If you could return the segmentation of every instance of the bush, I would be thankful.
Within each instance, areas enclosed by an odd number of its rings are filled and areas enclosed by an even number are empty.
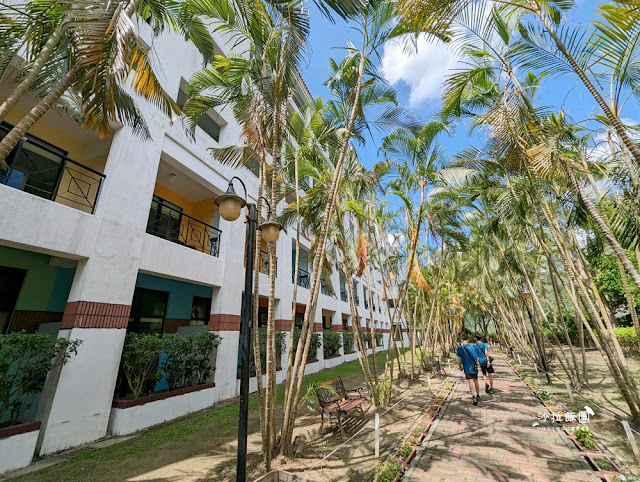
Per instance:
[[[368,332],[363,332],[362,336],[363,336],[364,341],[366,342],[366,346],[369,348],[371,348],[371,342],[372,338],[371,337],[371,333],[367,331]]]
[[[221,338],[216,334],[207,332],[183,336],[176,334],[165,334],[161,337],[156,334],[144,334],[130,333],[126,335],[121,361],[121,368],[127,381],[129,390],[133,399],[138,398],[144,393],[152,392],[157,381],[165,377],[170,391],[185,386],[193,386],[203,383],[208,379],[213,368],[210,360],[213,349],[219,345]]]
[[[340,333],[329,331],[324,331],[323,334],[323,348],[324,356],[327,357],[332,356],[338,354],[340,349],[342,345],[342,338]]]
[[[128,386],[133,398],[137,398],[144,392],[151,390],[157,381],[162,377],[162,373],[158,368],[159,360],[162,350],[162,340],[158,334],[145,334],[127,333],[121,359],[121,369],[127,381]]]
[[[82,341],[77,340],[55,339],[45,334],[12,333],[0,336],[0,421],[5,420],[1,425],[14,425],[31,406],[30,397],[42,390],[48,372],[52,369],[66,363],[72,355],[77,354],[77,348]]]
[[[376,346],[382,346],[383,340],[383,334],[381,333],[375,333],[375,338]]]
[[[395,454],[404,461],[409,457],[410,453],[411,455],[412,449],[411,444],[407,443]]]
[[[379,482],[392,482],[398,478],[402,473],[402,466],[399,462],[395,461],[388,461],[388,462],[377,465],[376,472],[378,473],[377,480]]]
[[[539,398],[543,400],[547,401],[551,399],[551,394],[548,390],[544,389],[539,389],[537,392]]]
[[[596,449],[595,439],[595,435],[593,431],[587,427],[583,426],[574,429],[574,434],[579,444],[583,447],[587,449]]]
[[[354,350],[354,337],[353,333],[347,331],[343,331],[342,333],[344,350],[346,352],[353,352]]]
[[[621,347],[627,355],[632,355],[638,353],[638,348],[637,335],[634,327],[627,327],[625,328],[615,328],[614,331],[615,334]]]
[[[285,344],[285,332],[275,332],[275,336],[276,364],[280,361],[280,357],[284,352],[286,347]],[[260,332],[259,334],[261,366],[263,373],[265,372],[266,362],[266,346],[267,336],[266,332]],[[250,365],[254,371],[255,370],[254,355],[254,350],[252,345],[250,352]],[[253,344],[253,337],[252,342]]]
[[[208,379],[212,369],[210,359],[213,349],[219,345],[220,337],[216,334],[207,332],[183,336],[176,334],[164,334],[162,338],[162,358],[160,367],[167,381],[169,391],[185,386],[194,386],[204,382]]]
[[[311,339],[309,349],[307,357],[307,361],[317,360],[317,351],[320,347],[322,343],[321,342],[320,337],[318,333],[311,333]],[[294,342],[293,344],[294,348],[294,352],[296,351],[298,342],[300,335],[300,330],[296,330],[294,334]]]

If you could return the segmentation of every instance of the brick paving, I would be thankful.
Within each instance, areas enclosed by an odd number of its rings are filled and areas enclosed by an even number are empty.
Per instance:
[[[518,481],[523,480],[546,481],[599,481],[574,448],[569,445],[565,433],[556,431],[549,422],[541,422],[539,427],[532,426],[543,412],[543,407],[529,389],[501,358],[497,357],[494,361],[496,372],[494,381],[495,395],[485,394],[481,378],[481,402],[476,406],[472,405],[467,382],[463,379],[459,382],[430,438],[425,440],[422,452],[418,454],[404,480],[417,481]]]

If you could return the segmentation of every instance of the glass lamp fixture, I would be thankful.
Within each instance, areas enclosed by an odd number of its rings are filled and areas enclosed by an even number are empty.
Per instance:
[[[229,181],[227,192],[215,199],[215,203],[219,207],[220,215],[224,220],[231,222],[236,220],[239,218],[242,208],[246,205],[246,201],[242,197],[238,196],[233,186],[232,180]]]

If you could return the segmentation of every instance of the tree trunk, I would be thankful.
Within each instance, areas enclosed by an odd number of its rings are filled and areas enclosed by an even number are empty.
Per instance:
[[[2,165],[7,157],[34,124],[57,102],[64,93],[75,81],[77,77],[77,72],[75,68],[68,72],[54,88],[37,104],[30,111],[0,142],[0,165]]]

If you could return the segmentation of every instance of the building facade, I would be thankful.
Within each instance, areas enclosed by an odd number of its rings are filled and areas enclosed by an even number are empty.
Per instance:
[[[245,224],[240,221],[229,223],[220,218],[214,203],[234,174],[242,178],[247,187],[249,202],[255,202],[259,179],[248,169],[231,169],[212,160],[207,148],[240,143],[240,128],[227,108],[209,114],[196,130],[195,141],[188,138],[181,123],[175,123],[149,105],[140,104],[154,140],[144,143],[127,128],[116,129],[113,136],[102,140],[79,128],[75,122],[52,110],[37,123],[8,159],[9,169],[0,171],[0,322],[2,333],[24,331],[82,341],[77,354],[65,366],[49,375],[39,401],[33,406],[31,417],[41,421],[37,453],[47,454],[102,438],[109,433],[127,433],[239,395],[238,348],[244,273]],[[215,353],[215,371],[204,397],[189,403],[181,413],[165,403],[146,409],[138,407],[134,417],[123,416],[115,401],[121,353],[127,331],[186,334],[205,331],[216,332],[223,338]],[[187,79],[203,65],[197,49],[176,36],[164,35],[153,40],[166,90],[180,102]],[[277,241],[276,328],[288,337],[292,308],[295,231],[289,230]],[[314,322],[314,331],[343,331],[351,321],[345,279],[336,268],[332,279],[335,295],[322,289]],[[388,334],[379,273],[373,273],[373,299],[368,299],[365,278],[349,280],[356,289],[361,327],[373,326],[387,340]],[[309,292],[310,243],[303,238],[298,277],[298,310],[303,314]],[[356,353],[345,353],[344,346],[337,356],[325,359],[322,347],[315,362],[308,364],[307,373],[356,359]],[[0,137],[30,109],[36,99],[24,99],[7,119],[0,132]],[[261,305],[267,302],[267,258],[259,264]],[[0,97],[6,97],[12,84],[6,81],[0,90]],[[222,52],[229,48],[223,38],[214,38]],[[310,93],[300,88],[300,102],[310,101]],[[151,37],[146,25],[140,26],[142,34]],[[277,373],[279,383],[285,379],[284,369]],[[250,390],[257,389],[253,376]]]

